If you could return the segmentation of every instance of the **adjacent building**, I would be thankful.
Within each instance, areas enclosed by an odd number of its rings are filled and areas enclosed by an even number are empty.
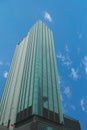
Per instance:
[[[8,75],[3,94],[2,99],[0,103],[0,124],[1,124],[9,128],[9,129],[13,129],[13,128],[15,124],[15,129],[20,130],[73,130],[80,130],[80,126],[78,121],[74,120],[63,115],[62,110],[60,96],[60,92],[58,76],[56,62],[55,58],[54,45],[52,32],[43,22],[39,20],[31,29],[27,35],[17,44],[12,61]]]

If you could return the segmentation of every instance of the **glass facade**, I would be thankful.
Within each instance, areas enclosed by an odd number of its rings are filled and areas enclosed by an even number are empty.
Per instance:
[[[30,109],[31,107],[31,115],[35,114],[49,119],[52,118],[55,122],[57,119],[57,112],[59,115],[59,123],[63,123],[63,117],[60,98],[60,93],[58,79],[57,69],[54,50],[54,45],[52,32],[42,21],[38,21],[31,29],[27,36],[17,45],[12,61],[12,62],[7,79],[5,86],[5,87],[0,105],[0,123],[4,123],[4,125],[8,125],[8,121],[10,120],[10,126],[15,123],[17,114],[24,110],[28,108]],[[51,128],[48,129],[51,130]]]

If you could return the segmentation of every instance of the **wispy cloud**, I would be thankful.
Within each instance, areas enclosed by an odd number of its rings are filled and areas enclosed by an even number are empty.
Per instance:
[[[44,17],[47,21],[52,22],[52,18],[50,14],[47,12],[45,12],[44,15]]]
[[[10,66],[10,62],[3,63],[0,59],[0,66],[3,65]]]
[[[77,108],[73,105],[69,106],[75,111],[76,109]]]
[[[69,48],[67,44],[65,47],[66,52],[69,52]]]
[[[64,65],[68,66],[72,64],[72,62],[68,54],[64,56],[62,53],[58,53],[57,56],[57,58],[61,60]]]
[[[78,38],[81,39],[82,39],[82,33],[81,32],[77,32]]]
[[[9,72],[5,71],[3,76],[5,77],[3,78],[7,78],[8,73]]]
[[[83,62],[83,63],[85,67],[85,72],[87,75],[87,56],[85,56]]]
[[[68,86],[64,88],[64,94],[69,98],[71,95],[71,90],[69,86]]]
[[[87,108],[87,102],[84,98],[82,99],[81,99],[80,103],[82,111],[87,113],[86,106]]]
[[[64,57],[60,52],[57,56],[57,58],[58,58],[62,60],[63,63],[65,59],[65,55]]]
[[[78,70],[76,70],[73,68],[71,68],[71,76],[76,80],[77,80],[79,76],[78,75]]]
[[[0,65],[3,65],[3,63],[4,62],[0,61]]]

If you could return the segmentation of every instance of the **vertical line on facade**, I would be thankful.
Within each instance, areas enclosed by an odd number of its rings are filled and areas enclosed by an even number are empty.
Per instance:
[[[29,70],[28,83],[29,87],[28,92],[28,98],[27,96],[28,100],[27,102],[27,106],[28,108],[30,101],[29,103],[30,91],[31,86],[30,86],[31,74],[30,76],[31,72],[31,56],[32,44],[32,38],[33,32],[31,32],[30,37],[30,46],[29,53],[30,51],[29,62]]]
[[[45,33],[45,44],[46,56],[46,81],[47,93],[47,106],[48,104],[47,108],[49,111],[49,107],[48,94],[48,70],[47,61],[48,63],[47,58],[47,52],[48,54],[47,49],[48,40],[47,33],[47,27],[44,28],[46,28]],[[47,117],[48,119],[49,112],[48,110],[48,114]]]
[[[6,113],[7,108],[5,107],[7,107],[6,104],[7,102],[7,106],[8,105],[7,101],[8,103],[9,94],[12,94],[10,92],[12,88],[11,89],[12,85],[11,87],[13,77],[14,77],[15,68],[13,67],[15,66],[17,62],[17,58],[19,55],[18,50],[15,57],[15,60],[13,61],[14,63],[12,66],[11,73],[10,77],[11,76],[9,80],[8,81],[10,80],[10,82],[7,82],[8,89],[6,99],[4,105],[3,113],[1,114],[3,114],[2,119],[4,122]],[[17,50],[19,46],[17,44]]]
[[[36,69],[36,63],[37,51],[37,46],[38,42],[37,44],[38,32],[37,34],[38,30],[38,26],[40,25],[35,25],[36,27],[36,33],[35,38],[36,36],[35,43],[35,57],[34,70],[34,74],[33,87],[34,87],[33,91],[33,113],[36,114],[34,110],[34,109],[38,109],[37,108],[38,103],[37,105],[34,104],[35,102],[35,96],[34,98],[35,94],[35,81]]]
[[[12,70],[14,63],[13,65],[14,61],[14,60],[16,56],[17,47],[16,45],[16,50],[14,55],[12,61],[9,72],[7,81],[6,82],[4,90],[2,99],[0,104],[1,114],[3,113],[2,110],[3,112],[2,107],[6,106],[5,105],[5,103],[7,96],[6,95],[8,94],[9,88],[8,83],[10,78],[12,78],[11,73],[12,75]],[[1,115],[0,117],[1,119]]]
[[[50,66],[51,78],[51,84],[52,92],[52,96],[53,108],[53,114],[54,112],[54,101],[53,92],[53,88],[52,75],[52,71],[53,71],[51,57],[52,59],[51,54],[52,54],[51,51],[51,40],[50,33],[50,29],[49,32],[49,50],[50,62]]]
[[[54,66],[55,76],[56,87],[57,97],[58,105],[59,117],[60,123],[63,123],[64,121],[63,117],[61,104],[60,95],[60,89],[58,85],[59,85],[58,82],[57,68],[56,63],[55,57],[55,53],[52,54],[54,55],[53,58],[54,56],[53,60],[54,58],[54,64],[55,62]],[[53,49],[51,50],[54,52],[54,47],[52,43],[53,48],[52,46]],[[52,42],[53,40],[53,34],[52,36]],[[51,33],[52,35],[52,32]]]
[[[35,53],[36,49],[36,33],[37,35],[36,30],[37,32],[36,27],[35,25],[34,36],[34,41],[33,45],[34,43],[33,48],[33,57],[32,57],[33,61],[33,65],[32,63],[33,69],[33,75],[32,73],[33,76],[32,81],[33,79],[33,84],[32,85],[33,89],[32,94],[32,107],[33,109],[34,96],[34,85],[35,73],[35,65],[36,59],[34,59],[33,58],[34,57],[35,58],[36,57]],[[34,62],[34,60],[35,60],[35,61]]]

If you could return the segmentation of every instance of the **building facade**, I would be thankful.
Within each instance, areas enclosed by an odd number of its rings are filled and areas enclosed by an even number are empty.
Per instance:
[[[54,49],[53,39],[52,32],[45,24],[40,21],[38,21],[31,29],[27,36],[16,46],[16,49],[14,54],[9,72],[5,86],[4,92],[3,95],[0,106],[0,122],[7,126],[9,124],[11,125],[15,123],[17,113],[29,107],[32,111],[31,114],[36,114],[42,116],[44,115],[46,110],[46,115],[45,115],[48,119],[50,118],[54,118],[52,119],[56,120],[56,113],[59,113],[59,121],[63,123],[63,117],[61,105],[60,96],[60,92],[59,87],[57,70],[55,58]],[[49,113],[49,111],[52,111],[52,117]]]
[[[0,124],[1,124],[9,128],[9,129],[13,129],[14,125],[14,123],[17,128],[14,129],[27,130],[34,130],[32,129],[41,130],[58,130],[56,129],[63,130],[67,130],[65,129],[64,128],[64,122],[66,122],[65,118],[62,112],[61,102],[60,97],[60,91],[58,78],[56,62],[55,58],[54,45],[52,32],[42,21],[38,21],[31,29],[27,35],[17,44],[12,61],[8,75],[3,94],[0,104]],[[24,122],[28,122],[29,125],[29,121],[32,122],[30,127],[20,127]],[[67,129],[70,130],[74,130],[72,129]],[[60,124],[59,126],[58,128],[58,124]],[[42,125],[41,123],[42,120]]]

